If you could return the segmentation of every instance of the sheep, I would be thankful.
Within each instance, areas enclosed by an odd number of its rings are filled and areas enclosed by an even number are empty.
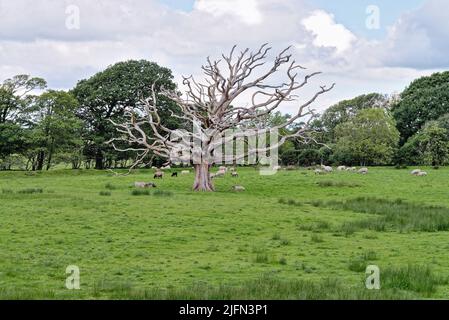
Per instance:
[[[358,170],[357,169],[356,167],[349,167],[345,169],[347,170],[346,171],[354,172]]]
[[[226,172],[227,170],[228,169],[224,166],[220,166],[219,169],[219,171],[223,171]]]
[[[178,173],[177,172],[173,172],[171,176],[172,177],[178,177]]]
[[[160,171],[157,171],[154,175],[154,179],[163,179],[163,177],[164,173]]]
[[[237,185],[236,185],[232,187],[232,190],[236,192],[241,192],[246,190],[243,186]]]
[[[333,172],[333,168],[328,166],[324,166],[323,168],[326,173],[330,173]]]
[[[340,166],[336,169],[339,171],[343,171],[347,170],[346,166]]]
[[[190,174],[190,171],[186,170],[184,170],[180,172],[182,173],[180,174],[185,175]]]
[[[423,171],[420,171],[416,176],[422,177],[423,176],[427,176],[428,175],[427,172]]]
[[[226,171],[219,170],[214,176],[215,177],[221,177],[225,176]]]
[[[324,171],[320,169],[316,169],[315,168],[314,173],[320,175],[324,173]]]
[[[414,176],[420,175],[418,174],[422,172],[421,169],[416,169],[412,171],[411,174],[412,175],[416,175]]]
[[[233,177],[238,177],[239,176],[237,172],[232,172],[231,175]]]
[[[364,175],[368,173],[368,168],[362,168],[359,170],[358,171],[359,174],[363,174]]]
[[[137,188],[156,188],[156,185],[155,184],[150,182],[151,183],[139,182],[135,182],[134,185]]]

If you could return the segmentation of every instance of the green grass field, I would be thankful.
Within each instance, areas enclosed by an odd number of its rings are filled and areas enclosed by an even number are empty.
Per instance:
[[[217,193],[194,193],[190,191],[194,174],[156,181],[158,188],[142,195],[132,190],[134,181],[152,181],[152,171],[143,170],[128,176],[115,176],[106,172],[59,170],[34,174],[22,172],[0,172],[0,298],[97,299],[117,298],[122,299],[230,299],[269,299],[344,299],[449,298],[449,169],[428,169],[428,177],[416,177],[409,175],[412,169],[372,168],[367,176],[343,171],[319,177],[306,170],[282,171],[273,176],[262,176],[253,168],[239,169],[240,178],[227,177],[215,180]],[[370,264],[379,265],[381,272],[381,291],[365,290],[365,267]],[[81,290],[65,289],[66,268],[69,264],[79,266],[81,273]],[[235,193],[230,190],[233,184],[245,185],[246,192]]]

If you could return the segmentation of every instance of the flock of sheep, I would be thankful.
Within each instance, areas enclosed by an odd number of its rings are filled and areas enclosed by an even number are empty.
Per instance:
[[[356,173],[362,174],[364,175],[368,173],[369,169],[364,167],[365,168],[360,168],[358,171],[356,167],[352,167],[340,166],[336,169],[339,171],[358,172]],[[333,172],[333,168],[329,166],[321,165],[321,167],[314,170],[315,174],[322,174],[331,173]]]
[[[229,168],[221,165],[216,173],[210,173],[210,178],[212,179],[224,177],[229,171],[232,177],[238,177],[239,175],[234,167]],[[358,169],[355,167],[338,166],[336,171],[340,171],[355,172],[364,175],[368,174],[369,169],[365,167]],[[322,165],[317,168],[309,168],[309,170],[314,169],[314,173],[317,175],[328,174],[334,171],[333,167]],[[153,167],[151,168],[155,170],[154,179],[162,179],[164,175],[164,170],[171,170],[171,166],[166,166],[161,168]],[[140,182],[135,182],[134,185],[137,188],[156,188],[155,184],[151,182],[150,183]],[[428,175],[427,172],[423,171],[420,169],[415,169],[410,173],[414,176],[424,177]],[[231,188],[235,191],[245,191],[245,187],[237,185]],[[183,170],[179,173],[182,175],[186,175],[190,174],[190,170]],[[170,177],[178,177],[178,172],[173,172]],[[280,170],[283,168],[280,166],[276,166],[272,169],[276,170]]]
[[[218,171],[215,173],[210,173],[210,178],[213,179],[225,176],[227,172],[230,172],[232,177],[238,177],[239,175],[234,167],[229,168],[224,166],[220,166]],[[171,166],[166,166],[161,168],[153,167],[151,168],[155,171],[153,179],[163,179],[165,169],[166,170],[171,170]],[[155,183],[149,182],[151,183],[141,182],[135,182],[133,187],[140,188],[156,188]],[[233,190],[238,192],[245,191],[245,188],[242,186],[236,185],[232,187]],[[190,174],[190,170],[182,170],[180,175],[186,175]],[[171,177],[178,177],[178,172],[172,172]]]

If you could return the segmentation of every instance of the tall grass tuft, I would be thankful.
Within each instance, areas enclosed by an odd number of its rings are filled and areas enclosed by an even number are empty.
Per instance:
[[[286,205],[294,206],[298,206],[297,207],[304,205],[301,202],[293,200],[294,199],[286,199],[282,198],[278,200],[278,203]]]
[[[361,185],[357,183],[355,183],[340,181],[325,180],[321,181],[318,181],[317,184],[318,186],[323,187],[339,187],[337,188],[347,187],[351,188],[360,187]]]
[[[109,190],[115,190],[118,188],[110,183],[106,183],[108,184],[105,184],[105,188]]]
[[[421,231],[428,232],[449,231],[449,208],[438,206],[432,206],[409,203],[400,199],[394,200],[381,199],[365,197],[356,198],[344,201],[330,201],[326,202],[320,201],[316,201],[311,204],[317,207],[328,207],[333,209],[351,211],[373,215],[371,217],[351,222],[344,223],[341,227],[340,231],[347,233],[351,233],[361,229],[366,229],[378,231],[385,231],[389,228],[397,229],[401,231]]]
[[[381,269],[381,287],[387,289],[392,288],[416,292],[428,296],[435,292],[438,285],[445,285],[449,282],[447,278],[440,277],[434,274],[429,266],[417,265],[409,265],[405,267],[394,267],[388,268],[383,271]]]
[[[20,194],[39,194],[43,193],[43,189],[41,188],[25,188],[27,189],[22,189],[17,192]]]
[[[153,195],[157,197],[172,197],[173,195],[173,193],[171,191],[157,190],[153,192]]]
[[[237,285],[222,284],[218,285],[212,285],[205,282],[197,282],[187,287],[156,289],[133,288],[128,282],[122,283],[109,283],[104,281],[95,285],[94,289],[96,297],[107,297],[111,299],[131,299],[154,300],[263,300],[267,299],[278,300],[374,300],[379,299],[388,300],[411,299],[418,298],[413,292],[395,290],[397,289],[368,290],[361,285],[353,287],[345,286],[337,279],[326,279],[314,282],[309,280],[295,279],[280,279],[274,276],[265,276],[252,280],[245,281]],[[282,260],[281,264],[287,261]]]
[[[135,189],[131,191],[131,195],[135,196],[139,196],[150,195],[150,191],[149,190],[141,189]]]

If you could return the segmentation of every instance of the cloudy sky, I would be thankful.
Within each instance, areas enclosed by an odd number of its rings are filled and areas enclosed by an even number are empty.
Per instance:
[[[228,50],[235,44],[242,48],[255,48],[268,41],[276,52],[290,45],[296,61],[311,71],[322,71],[323,75],[301,93],[304,99],[322,84],[336,83],[336,88],[315,105],[320,110],[339,100],[370,92],[392,93],[400,91],[415,78],[449,68],[449,20],[447,16],[449,4],[446,0],[179,0],[0,0],[0,81],[17,74],[24,73],[46,78],[51,88],[68,89],[74,86],[78,80],[86,78],[116,62],[131,59],[149,59],[172,69],[177,79],[182,75],[199,74],[201,65],[207,56],[215,57]]]

